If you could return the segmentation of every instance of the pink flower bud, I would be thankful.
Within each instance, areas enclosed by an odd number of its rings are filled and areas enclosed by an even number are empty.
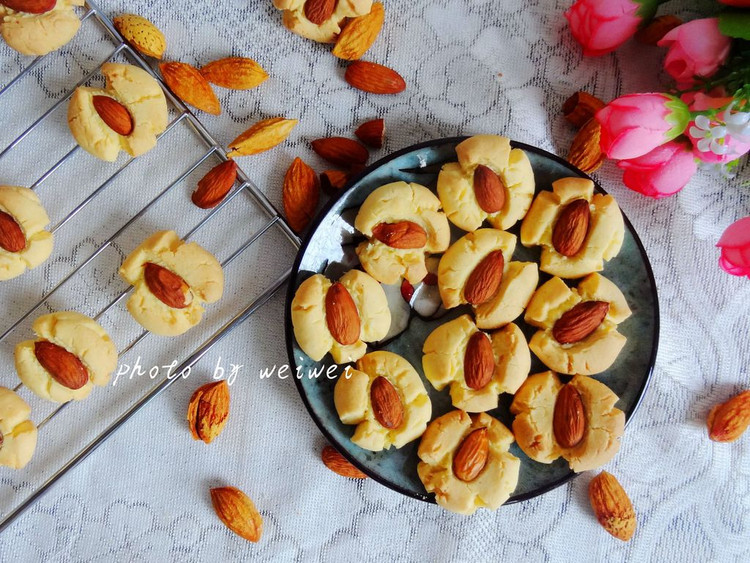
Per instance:
[[[583,47],[584,56],[599,56],[611,52],[635,34],[643,18],[637,14],[642,5],[633,0],[577,0],[565,14],[574,37]]]
[[[721,256],[719,260],[720,267],[730,274],[738,276],[747,276],[750,280],[750,217],[746,217],[735,222],[726,229],[716,246],[721,248]]]
[[[719,30],[717,18],[706,18],[687,22],[671,30],[658,42],[658,46],[669,48],[664,61],[664,69],[681,85],[685,86],[693,84],[695,76],[706,77],[712,76],[726,60],[730,50],[731,39],[721,34]]]
[[[689,181],[697,169],[695,159],[688,145],[675,141],[671,141],[654,149],[647,154],[634,159],[618,161],[617,165],[624,170],[623,181],[627,187],[646,196],[658,199],[671,195],[682,189]]]

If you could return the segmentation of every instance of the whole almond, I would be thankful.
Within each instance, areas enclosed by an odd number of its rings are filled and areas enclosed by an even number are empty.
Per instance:
[[[562,387],[556,399],[553,416],[553,429],[556,441],[564,448],[571,448],[579,444],[584,436],[586,428],[586,422],[582,399],[577,389],[569,383]]]
[[[60,346],[45,340],[35,342],[35,355],[40,364],[50,375],[56,382],[65,387],[74,390],[79,389],[88,383],[89,379],[89,374],[87,369],[78,357]]]
[[[173,93],[189,105],[213,115],[219,115],[221,111],[220,103],[211,86],[198,69],[189,64],[181,62],[167,62],[159,65],[164,81]]]
[[[361,327],[360,318],[356,305],[349,292],[343,284],[336,282],[327,290],[325,301],[325,309],[327,326],[333,338],[339,343],[343,345],[350,345],[355,343],[359,340]]]
[[[207,444],[217,437],[223,430],[228,419],[230,400],[229,387],[225,379],[201,386],[192,395],[188,406],[187,419],[193,440],[201,440]]]
[[[321,157],[335,165],[347,167],[353,165],[361,165],[365,164],[369,156],[368,150],[360,143],[354,140],[341,137],[330,137],[326,138],[317,139],[311,142],[312,149]]]
[[[298,233],[304,230],[314,216],[320,198],[320,188],[317,176],[311,167],[298,157],[292,162],[285,175],[282,191],[282,199],[287,220],[291,228]]]
[[[173,308],[180,309],[186,308],[190,304],[189,297],[190,287],[180,276],[161,266],[151,262],[144,264],[144,279],[148,288],[155,297],[168,306]]]
[[[373,119],[362,124],[355,130],[355,134],[364,144],[377,149],[382,148],[384,140],[385,131],[384,120],[382,119]]]
[[[133,14],[123,14],[112,19],[115,27],[125,39],[129,43],[141,53],[159,59],[161,59],[166,48],[166,39],[160,30],[149,20],[141,16]]]
[[[369,49],[376,39],[383,25],[385,16],[383,4],[379,2],[374,2],[368,14],[351,19],[339,35],[332,51],[333,55],[339,58],[347,60],[357,60]]]
[[[123,136],[127,136],[131,134],[134,126],[132,118],[127,108],[115,99],[108,96],[100,95],[95,95],[92,99],[93,105],[97,113],[107,126],[118,134]]]
[[[239,90],[243,90],[255,88],[269,77],[265,70],[255,61],[251,59],[242,57],[226,57],[212,62],[202,67],[200,72],[208,82],[212,83],[221,87]]]
[[[368,476],[358,469],[339,453],[336,449],[331,446],[325,446],[322,451],[321,457],[324,464],[332,471],[344,477],[359,479],[366,479]]]
[[[389,380],[382,376],[378,376],[371,384],[370,394],[370,398],[374,416],[377,421],[384,427],[390,429],[394,429],[399,427],[403,420],[404,411],[402,403],[398,393]]]
[[[745,390],[722,404],[716,406],[712,408],[708,416],[707,422],[710,440],[720,442],[731,442],[737,440],[747,429],[750,424],[750,390]]]
[[[576,255],[582,248],[589,230],[590,214],[589,202],[584,199],[576,199],[566,205],[559,215],[555,224],[552,235],[552,243],[556,251],[561,254],[568,257]]]
[[[198,183],[197,188],[193,193],[191,198],[194,204],[200,208],[207,209],[217,206],[226,196],[234,185],[237,175],[237,164],[232,159],[221,163],[210,170]]]
[[[465,482],[470,482],[477,478],[486,465],[489,455],[489,441],[487,428],[478,428],[470,433],[463,441],[456,451],[453,461],[453,472],[458,479]]]
[[[579,91],[570,96],[564,103],[562,108],[565,119],[579,129],[592,118],[593,118],[597,111],[603,108],[606,104],[600,99],[584,91]]]
[[[578,342],[584,339],[594,332],[602,323],[609,311],[610,303],[601,301],[584,301],[579,303],[564,313],[554,324],[552,330],[553,337],[561,344],[565,344]]]
[[[229,144],[230,152],[226,155],[231,158],[256,154],[269,150],[284,141],[289,135],[291,131],[297,124],[299,120],[278,117],[266,119],[256,123],[239,136]]]
[[[603,470],[599,475],[593,478],[589,486],[589,500],[597,519],[607,532],[616,538],[627,542],[634,534],[636,527],[636,516],[631,502],[623,488],[614,476]]]
[[[320,182],[322,190],[332,196],[340,195],[341,192],[348,182],[349,175],[341,170],[326,170],[320,174]]]
[[[395,71],[383,65],[375,63],[363,61],[356,61],[349,65],[345,73],[345,80],[352,86],[358,89],[369,93],[378,94],[394,94],[399,93],[405,90],[406,84],[403,78]]]
[[[13,10],[18,12],[22,12],[34,14],[42,14],[50,11],[56,6],[56,0],[1,0],[0,3]]]
[[[304,5],[304,13],[306,18],[312,23],[316,25],[320,25],[327,21],[332,15],[336,6],[337,0],[307,0]]]
[[[600,148],[601,126],[595,118],[592,118],[585,123],[573,139],[567,158],[568,162],[575,166],[586,173],[591,173],[597,170],[603,163],[605,159],[605,155]]]
[[[464,287],[464,299],[470,304],[475,305],[479,305],[486,302],[496,294],[502,280],[504,265],[504,256],[500,249],[491,252],[483,258],[470,274]]]
[[[263,527],[262,517],[249,497],[235,487],[210,488],[212,505],[219,519],[232,531],[241,537],[252,542],[258,542],[261,538]]]
[[[480,208],[487,213],[491,214],[496,213],[502,210],[505,204],[506,199],[505,188],[501,179],[493,170],[486,166],[480,164],[475,169],[473,179],[473,186],[475,195]]]
[[[423,248],[427,242],[427,235],[425,230],[419,225],[410,221],[401,221],[394,223],[380,223],[375,226],[372,231],[374,238],[387,245],[393,248],[402,249],[414,249]]]
[[[683,23],[681,19],[673,15],[663,15],[654,18],[646,25],[637,31],[634,38],[641,43],[651,45],[655,45],[670,31]]]
[[[22,251],[26,246],[27,242],[23,231],[13,216],[0,210],[0,247],[8,252],[14,253]]]
[[[464,357],[464,377],[467,387],[476,390],[482,389],[489,383],[492,378],[495,366],[494,356],[490,340],[482,331],[477,331],[470,338],[467,344]]]

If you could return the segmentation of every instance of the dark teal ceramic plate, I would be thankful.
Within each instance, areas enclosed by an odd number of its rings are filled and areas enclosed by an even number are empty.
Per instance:
[[[455,147],[464,137],[437,140],[410,147],[389,156],[367,168],[342,196],[323,211],[303,243],[295,263],[286,301],[286,337],[290,366],[301,374],[295,381],[304,403],[323,434],[350,461],[375,480],[406,495],[434,503],[433,495],[427,494],[416,473],[418,440],[403,447],[375,453],[361,449],[349,441],[355,427],[339,422],[333,400],[334,381],[323,375],[314,379],[306,376],[314,370],[334,365],[329,354],[320,362],[313,362],[298,346],[293,335],[290,312],[292,297],[302,281],[314,273],[325,273],[334,280],[347,270],[358,265],[353,250],[357,236],[352,225],[356,210],[372,191],[383,184],[400,180],[420,183],[434,190],[440,165],[456,160]],[[626,217],[626,229],[623,247],[619,255],[607,264],[602,274],[616,283],[624,294],[634,314],[617,329],[627,337],[627,343],[614,365],[602,375],[595,377],[609,386],[620,398],[618,405],[630,421],[644,394],[652,372],[657,350],[659,323],[657,295],[652,271],[642,244]],[[452,410],[448,388],[437,393],[424,376],[421,365],[423,341],[437,326],[469,311],[467,306],[454,309],[437,318],[429,304],[429,293],[436,294],[436,288],[417,287],[419,310],[401,317],[407,307],[396,287],[387,288],[395,323],[402,318],[405,330],[368,349],[384,349],[402,355],[413,365],[422,378],[432,401],[434,418]],[[521,459],[519,482],[510,503],[528,499],[563,484],[574,476],[563,458],[551,464],[542,464],[531,460],[514,444],[510,451]],[[534,170],[537,190],[550,189],[552,180],[570,176],[589,177],[561,159],[535,147],[513,142],[513,146],[526,151]],[[512,419],[508,409],[512,396],[502,395],[499,407],[489,413],[510,427]],[[513,260],[538,261],[539,249],[526,249],[518,243]],[[515,321],[529,339],[535,329],[525,324],[521,318]],[[532,373],[546,370],[545,366],[532,355]],[[463,235],[462,231],[452,227],[453,241]],[[550,278],[540,272],[540,284]],[[518,235],[519,224],[509,231]]]

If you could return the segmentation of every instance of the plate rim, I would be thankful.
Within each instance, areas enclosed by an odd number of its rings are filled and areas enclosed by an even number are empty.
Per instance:
[[[294,336],[291,318],[291,304],[297,289],[294,282],[299,272],[300,264],[310,242],[322,222],[340,198],[353,189],[360,180],[374,170],[395,159],[420,149],[447,144],[457,144],[471,137],[470,135],[439,138],[417,143],[388,154],[369,165],[357,174],[340,193],[338,197],[331,198],[312,220],[307,232],[301,243],[292,267],[286,293],[284,318],[285,330],[285,343],[290,367],[295,366],[293,343]],[[643,243],[628,217],[620,208],[625,223],[634,240],[643,260],[652,290],[653,298],[654,332],[648,371],[638,392],[638,397],[629,412],[625,412],[626,419],[625,424],[626,428],[639,408],[645,396],[653,376],[658,349],[660,329],[660,313],[657,287],[652,267]],[[329,431],[313,410],[303,386],[300,378],[293,377],[296,388],[309,415],[328,442],[348,461],[376,482],[405,496],[436,505],[434,493],[416,493],[387,480],[352,456],[348,452]],[[593,178],[561,157],[538,147],[510,139],[510,143],[513,148],[535,153],[550,159],[567,168],[580,177],[591,180],[594,184],[595,190],[608,196],[607,191]],[[502,506],[523,502],[542,495],[582,475],[571,471],[563,477],[533,491],[510,497]]]

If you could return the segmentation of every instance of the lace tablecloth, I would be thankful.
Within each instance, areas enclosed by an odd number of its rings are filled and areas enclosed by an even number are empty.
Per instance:
[[[0,544],[1,561],[269,560],[288,561],[485,561],[631,560],[702,561],[750,560],[750,438],[729,445],[709,442],[704,423],[708,408],[750,385],[750,282],[719,271],[715,243],[728,224],[750,213],[747,165],[733,182],[701,173],[678,195],[656,203],[622,187],[618,168],[608,162],[595,176],[617,199],[643,240],[654,269],[662,312],[660,348],[652,383],[623,440],[620,454],[605,468],[617,475],[630,495],[639,517],[635,539],[625,544],[607,535],[595,521],[587,500],[588,474],[531,501],[464,518],[397,494],[371,480],[349,481],[330,472],[319,460],[324,441],[305,410],[291,380],[258,379],[259,369],[286,363],[281,293],[207,356],[188,380],[174,385],[64,479],[3,534]],[[111,17],[123,11],[139,13],[154,20],[168,37],[168,58],[201,64],[231,54],[254,57],[272,77],[250,92],[220,91],[225,112],[219,117],[200,115],[207,128],[225,144],[259,118],[280,115],[301,119],[289,142],[266,154],[239,159],[241,166],[280,208],[282,175],[295,155],[323,171],[325,165],[309,150],[309,139],[327,135],[350,135],[357,123],[378,116],[386,118],[387,142],[374,158],[427,139],[492,131],[564,156],[574,133],[561,117],[561,103],[573,92],[583,88],[607,100],[623,93],[660,89],[660,60],[656,49],[631,42],[611,56],[583,59],[561,16],[570,0],[436,0],[386,1],[386,27],[367,58],[399,69],[409,88],[396,97],[363,95],[343,82],[344,65],[319,46],[289,33],[269,0],[232,0],[223,3],[102,0],[102,7]],[[245,366],[232,388],[231,417],[223,435],[209,446],[191,441],[183,416],[191,392],[209,379],[218,359]],[[238,486],[252,497],[266,521],[262,542],[254,546],[229,532],[213,514],[207,488],[227,484]],[[268,252],[268,264],[291,263],[293,256]],[[698,14],[673,3],[667,4],[687,19]],[[16,57],[0,45],[0,61]]]

